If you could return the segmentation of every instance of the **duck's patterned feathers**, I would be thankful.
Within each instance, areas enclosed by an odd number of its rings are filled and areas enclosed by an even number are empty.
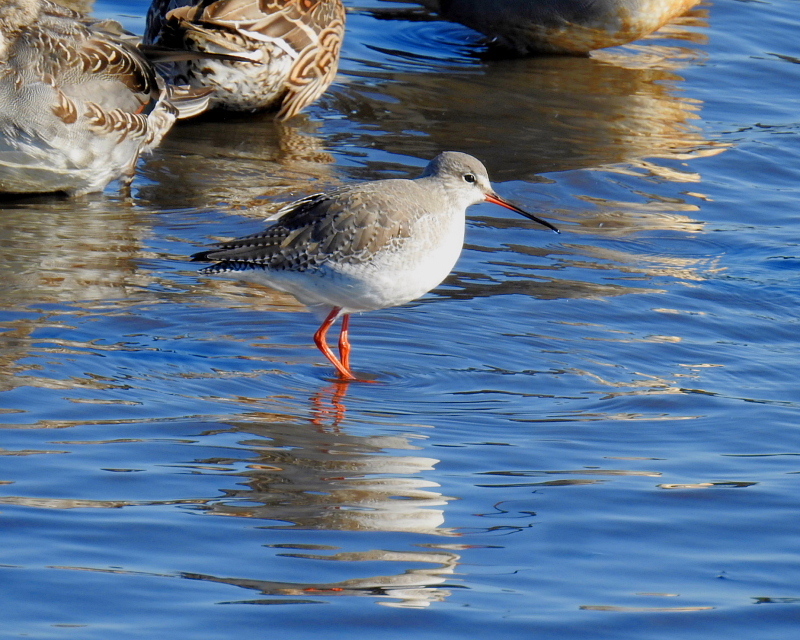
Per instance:
[[[235,54],[253,62],[212,62],[208,60],[174,63],[160,67],[171,82],[199,87],[212,87],[215,91],[213,106],[235,110],[253,110],[277,108],[279,120],[292,117],[319,97],[334,79],[338,66],[339,52],[344,30],[344,10],[341,0],[154,0],[148,13],[145,41],[170,48]]]
[[[35,192],[62,191],[77,194],[100,190],[113,179],[131,176],[139,154],[155,147],[178,116],[181,102],[189,109],[197,109],[195,99],[206,100],[194,93],[164,88],[150,63],[136,48],[135,39],[114,22],[93,20],[48,0],[5,0],[4,7],[0,11],[0,192]],[[175,106],[168,98],[175,94]]]
[[[156,77],[151,66],[136,48],[134,43],[113,28],[116,23],[90,20],[53,2],[43,0],[39,19],[10,35],[3,75],[18,75],[21,81],[47,79],[52,85],[76,85],[94,81],[111,80],[118,81],[137,94],[138,101],[145,103],[158,96]],[[101,100],[103,95],[98,91],[94,98]],[[86,96],[84,87],[81,95]]]

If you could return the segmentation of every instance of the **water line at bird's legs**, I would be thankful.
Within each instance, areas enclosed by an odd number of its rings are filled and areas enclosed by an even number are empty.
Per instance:
[[[341,362],[346,369],[350,370],[350,359],[351,345],[349,341],[349,332],[350,314],[344,314],[342,317],[342,323],[339,338],[338,348]]]

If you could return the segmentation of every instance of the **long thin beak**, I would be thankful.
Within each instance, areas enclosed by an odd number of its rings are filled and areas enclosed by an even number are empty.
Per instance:
[[[561,233],[554,225],[532,214],[525,211],[505,200],[493,192],[485,194],[485,201],[502,206],[511,210],[552,230],[557,233]]]

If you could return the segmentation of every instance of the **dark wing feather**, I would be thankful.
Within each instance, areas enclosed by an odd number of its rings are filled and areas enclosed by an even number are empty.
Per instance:
[[[221,263],[207,268],[207,272],[252,268],[301,271],[313,270],[327,264],[355,264],[368,262],[383,250],[395,250],[411,235],[414,220],[427,212],[420,203],[421,197],[403,198],[408,211],[397,212],[397,191],[417,188],[410,180],[391,180],[364,184],[327,194],[315,194],[285,207],[281,216],[262,232],[223,243],[216,248],[194,254],[192,261],[216,261]]]
[[[315,224],[324,217],[331,200],[329,195],[318,193],[294,202],[282,209],[279,213],[280,217],[264,231],[218,244],[215,248],[191,255],[192,261],[220,261],[221,264],[205,268],[203,272],[216,272],[230,270],[244,270],[245,265],[249,268],[280,268],[280,263],[285,261],[289,257],[285,249],[292,246],[295,254],[299,253],[298,248],[304,243],[309,248],[309,239]]]

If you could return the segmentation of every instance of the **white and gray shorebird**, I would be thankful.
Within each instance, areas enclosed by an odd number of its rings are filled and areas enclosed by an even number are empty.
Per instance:
[[[192,256],[192,260],[216,262],[200,271],[206,274],[228,273],[290,293],[324,320],[314,336],[316,345],[334,366],[343,381],[358,380],[350,368],[349,317],[351,313],[375,310],[403,304],[418,298],[440,284],[453,268],[462,250],[465,232],[465,211],[471,205],[487,201],[510,209],[557,232],[554,226],[506,201],[494,192],[484,165],[472,156],[457,152],[444,152],[433,159],[417,179],[391,179],[360,183],[303,198],[284,207],[268,219],[273,223],[260,233],[232,240]],[[340,315],[342,319],[338,359],[327,344],[326,333]]]

